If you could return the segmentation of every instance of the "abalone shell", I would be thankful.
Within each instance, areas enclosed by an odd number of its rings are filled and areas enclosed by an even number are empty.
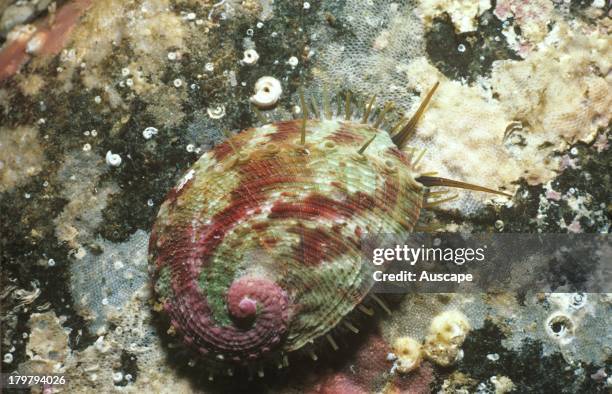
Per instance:
[[[150,238],[149,255],[156,295],[176,332],[189,347],[196,349],[208,360],[215,363],[248,364],[278,357],[301,348],[328,333],[367,296],[371,284],[364,280],[360,245],[362,235],[382,233],[404,234],[411,231],[418,219],[423,200],[424,187],[416,181],[409,154],[400,150],[385,131],[355,120],[307,120],[297,119],[244,130],[203,155],[183,177],[161,206]]]

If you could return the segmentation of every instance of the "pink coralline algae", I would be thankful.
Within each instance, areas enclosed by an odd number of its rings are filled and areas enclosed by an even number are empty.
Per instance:
[[[579,233],[583,232],[582,226],[581,226],[579,221],[577,216],[567,228],[568,231],[572,233]]]
[[[548,190],[545,195],[547,199],[551,200],[558,201],[560,200],[562,195],[558,192],[553,190]]]
[[[347,362],[345,367],[338,371],[330,372],[317,380],[319,380],[308,392],[308,394],[332,394],[384,392],[390,394],[425,394],[430,392],[430,386],[434,380],[434,371],[432,365],[428,362],[422,363],[420,367],[408,374],[401,374],[391,373],[391,364],[386,356],[391,351],[391,347],[382,338],[379,333],[372,333],[368,340],[357,349],[354,357]]]
[[[570,157],[570,156],[566,154],[561,159],[560,166],[560,170],[562,171],[569,168],[572,169],[576,169],[578,165],[577,166],[578,159]]]

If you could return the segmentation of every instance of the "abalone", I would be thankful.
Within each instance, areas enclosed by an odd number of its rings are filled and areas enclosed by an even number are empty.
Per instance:
[[[161,206],[150,238],[149,253],[154,288],[159,306],[168,317],[172,328],[187,346],[197,350],[209,364],[231,368],[235,365],[262,365],[270,360],[282,364],[285,354],[307,347],[318,339],[327,337],[333,347],[337,346],[329,333],[359,305],[369,293],[371,282],[364,281],[360,241],[363,234],[392,233],[402,235],[413,231],[420,215],[428,185],[470,186],[464,184],[421,174],[416,169],[419,156],[415,150],[405,151],[404,147],[435,88],[429,92],[418,112],[410,119],[402,119],[393,135],[383,128],[383,120],[391,105],[375,111],[372,99],[358,110],[349,95],[335,111],[325,99],[319,113],[310,118],[302,96],[303,118],[273,123],[244,130],[202,155],[171,191]]]

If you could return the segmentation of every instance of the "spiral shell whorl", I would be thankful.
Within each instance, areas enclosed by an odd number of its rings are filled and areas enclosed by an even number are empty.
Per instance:
[[[149,250],[156,293],[182,340],[211,360],[244,364],[299,349],[332,329],[364,299],[370,289],[363,283],[360,238],[365,233],[406,233],[411,231],[418,218],[423,196],[422,186],[414,181],[409,155],[396,148],[387,134],[366,124],[333,120],[309,120],[306,126],[308,137],[306,145],[300,145],[300,128],[302,120],[282,122],[246,130],[202,156],[171,192],[161,207],[151,237]],[[357,150],[374,135],[378,135],[363,156]]]
[[[227,296],[227,306],[230,314],[241,327],[248,327],[257,332],[256,339],[261,339],[264,343],[257,345],[262,348],[269,347],[278,343],[287,329],[289,317],[288,300],[286,293],[276,284],[265,279],[258,278],[242,277],[232,283]],[[270,337],[269,341],[264,341],[267,333]]]
[[[275,284],[264,279],[243,277],[235,281],[230,288],[227,298],[227,306],[229,311],[236,319],[236,326],[230,325],[219,325],[210,318],[211,312],[203,302],[201,295],[188,295],[184,293],[177,296],[177,300],[167,303],[165,309],[171,317],[173,327],[179,331],[185,343],[192,347],[196,347],[203,356],[214,356],[218,360],[226,360],[236,363],[243,363],[260,359],[278,346],[286,333],[289,317],[288,300],[284,291]],[[256,307],[252,314],[242,312],[240,306],[243,300],[248,300],[251,305]]]

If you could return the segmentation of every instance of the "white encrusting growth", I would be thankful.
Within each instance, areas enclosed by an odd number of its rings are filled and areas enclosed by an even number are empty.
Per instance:
[[[269,108],[275,105],[279,99],[282,93],[282,87],[279,80],[270,76],[265,76],[260,78],[259,78],[255,85],[255,94],[250,97],[250,101],[258,107],[264,109]]]
[[[219,105],[219,106],[207,108],[207,112],[208,116],[212,119],[220,119],[224,117],[226,113],[225,108],[225,106],[221,105]]]
[[[148,127],[143,130],[142,134],[145,139],[149,139],[151,138],[158,133],[158,129],[154,127],[150,126],[152,127]]]
[[[246,64],[256,64],[259,58],[259,55],[255,49],[248,49],[244,51],[242,62]]]
[[[120,156],[120,155],[112,153],[109,149],[109,151],[107,151],[105,160],[108,165],[110,166],[117,167],[121,164],[122,160]]]
[[[288,59],[287,64],[291,66],[293,68],[297,66],[299,62],[298,58],[294,56],[293,56]]]

